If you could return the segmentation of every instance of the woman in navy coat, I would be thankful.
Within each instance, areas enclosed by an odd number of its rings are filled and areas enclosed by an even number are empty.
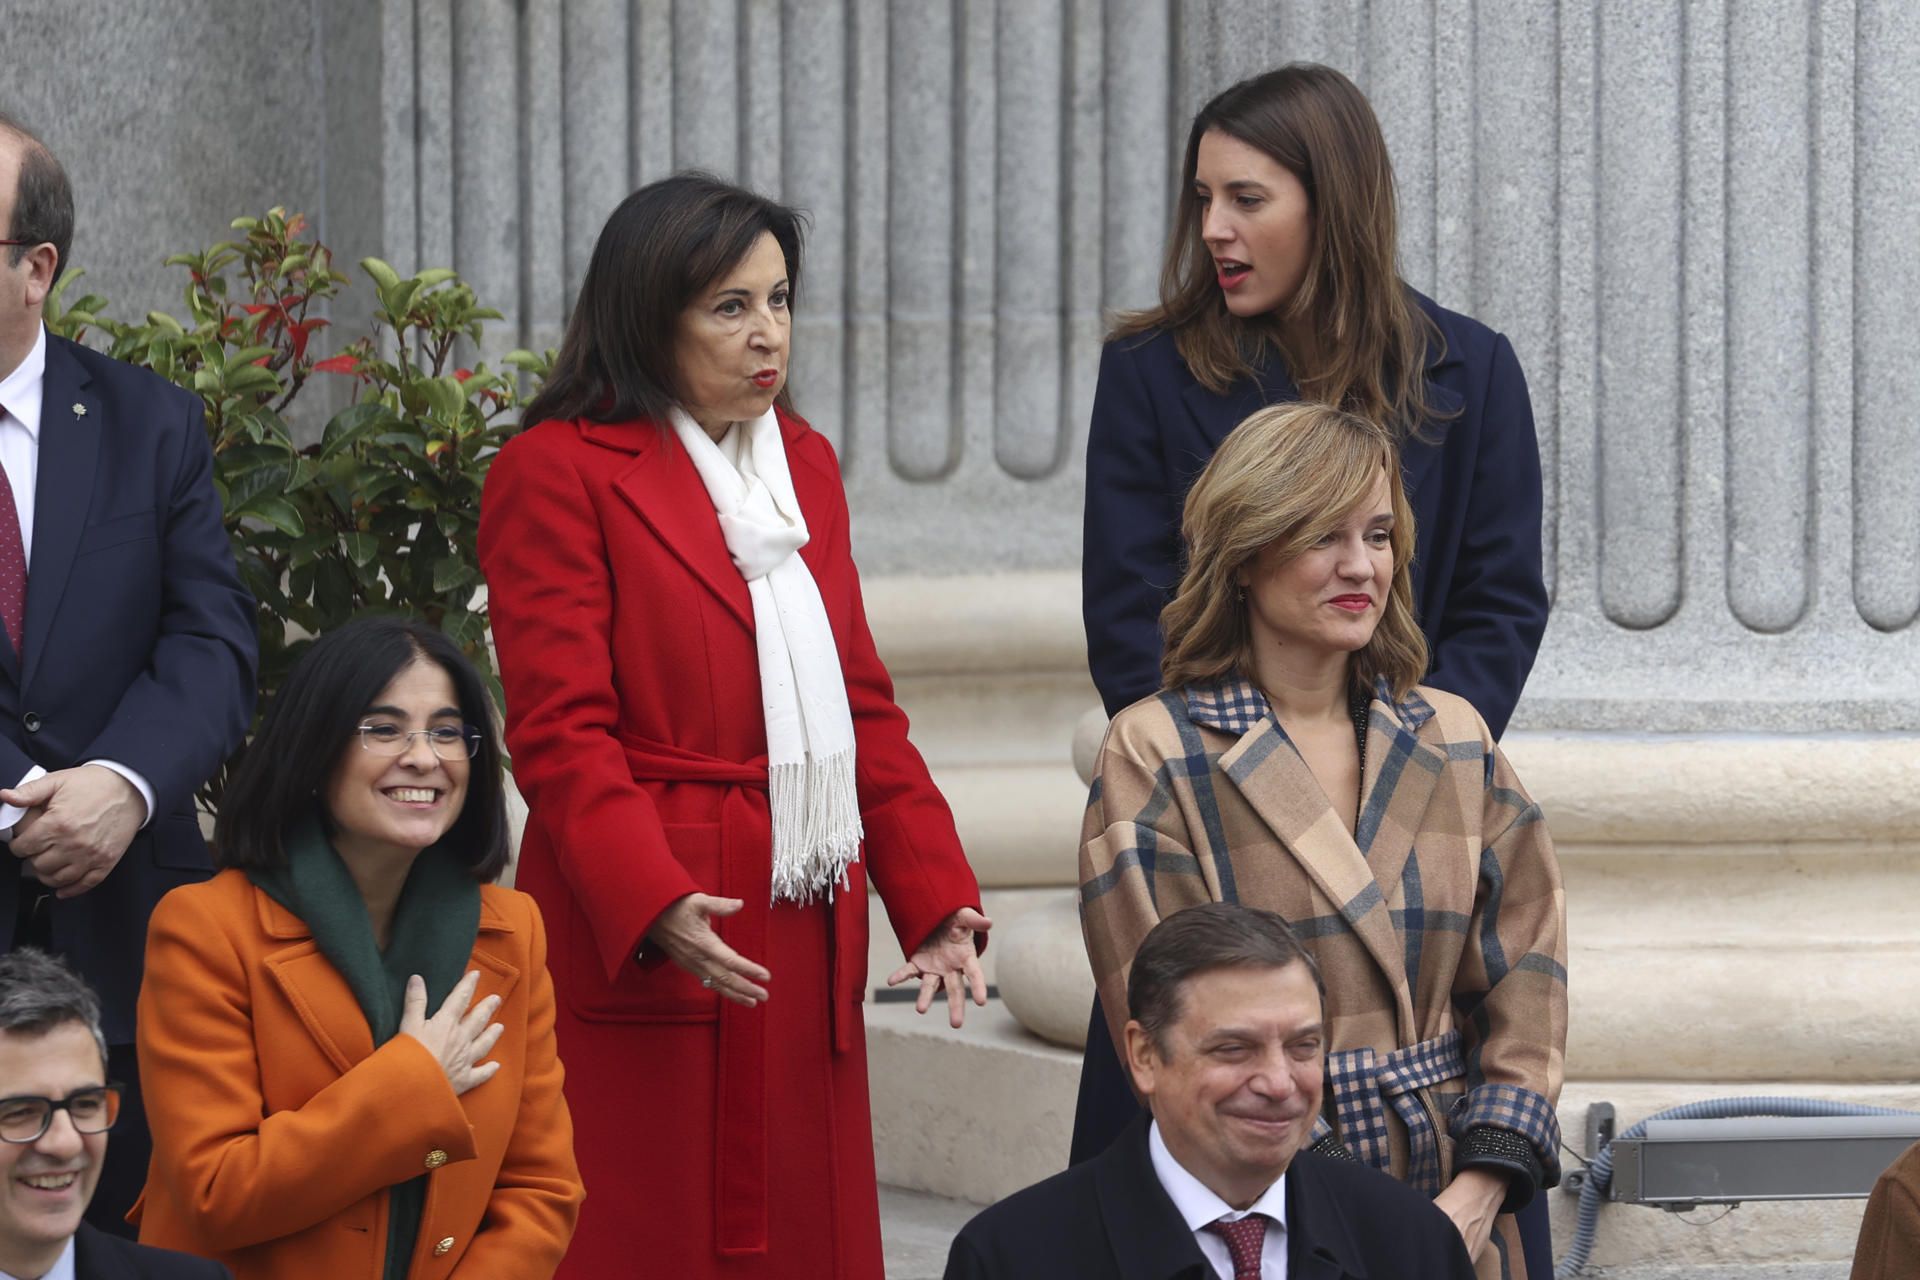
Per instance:
[[[1464,696],[1498,735],[1510,717],[1537,652],[1549,607],[1542,577],[1540,464],[1525,379],[1507,338],[1420,295],[1398,276],[1392,168],[1377,121],[1359,89],[1337,70],[1296,63],[1234,85],[1205,105],[1192,125],[1157,308],[1121,318],[1103,353],[1088,443],[1082,603],[1091,672],[1109,715],[1160,689],[1160,615],[1182,573],[1179,515],[1187,489],[1229,431],[1264,405],[1305,398],[1333,403],[1391,424],[1402,439],[1404,478],[1418,531],[1412,585],[1433,661],[1425,682]],[[1090,1025],[1073,1146],[1075,1163],[1102,1151],[1137,1110],[1096,1003]],[[1531,1235],[1545,1248],[1545,1218]]]

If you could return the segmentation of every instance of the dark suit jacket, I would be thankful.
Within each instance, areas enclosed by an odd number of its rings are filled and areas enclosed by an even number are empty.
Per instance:
[[[1525,380],[1508,340],[1484,325],[1419,298],[1444,340],[1426,373],[1435,409],[1459,414],[1430,425],[1403,446],[1403,473],[1418,527],[1412,586],[1433,659],[1426,682],[1466,697],[1498,736],[1505,728],[1533,663],[1547,617],[1541,546],[1542,494],[1539,455]],[[1082,604],[1091,671],[1109,714],[1159,690],[1162,643],[1157,621],[1181,574],[1180,514],[1188,488],[1232,427],[1266,404],[1297,400],[1299,391],[1278,364],[1216,396],[1193,379],[1167,331],[1108,343],[1103,354],[1088,443]]]
[[[108,1234],[82,1223],[76,1236],[76,1280],[231,1280],[231,1273],[221,1264],[187,1254],[140,1245]]]
[[[1215,1280],[1215,1275],[1151,1166],[1147,1121],[1142,1117],[1100,1156],[1011,1196],[977,1215],[953,1241],[945,1275],[950,1280]],[[1286,1198],[1289,1280],[1397,1280],[1472,1280],[1474,1269],[1452,1222],[1424,1196],[1385,1174],[1359,1164],[1300,1153],[1288,1170]]]
[[[88,893],[51,904],[52,940],[99,992],[109,1042],[131,1044],[147,917],[167,889],[209,876],[212,866],[194,814],[193,793],[241,742],[254,708],[257,647],[253,600],[239,580],[215,489],[200,399],[153,374],[49,335],[22,657],[0,631],[0,785],[12,786],[36,764],[53,771],[103,757],[139,771],[155,791],[155,811],[106,880]],[[21,878],[10,864],[0,873],[0,949],[10,949]]]

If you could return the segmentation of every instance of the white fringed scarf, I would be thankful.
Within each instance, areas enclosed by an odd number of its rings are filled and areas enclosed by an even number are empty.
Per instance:
[[[773,837],[772,899],[806,903],[847,883],[847,868],[856,860],[863,833],[855,784],[855,741],[843,675],[832,630],[815,581],[798,552],[810,537],[795,494],[775,412],[734,424],[719,446],[682,409],[672,410],[671,423],[712,499],[729,554],[748,586],[752,607],[768,749]]]

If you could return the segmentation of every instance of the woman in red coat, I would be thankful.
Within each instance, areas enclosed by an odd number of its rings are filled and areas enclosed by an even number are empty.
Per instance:
[[[799,274],[801,222],[791,210],[701,175],[679,175],[638,190],[613,213],[599,239],[552,376],[488,475],[479,542],[501,668],[515,776],[531,807],[516,883],[538,900],[552,932],[551,961],[581,1175],[591,1191],[561,1277],[882,1277],[862,1019],[870,875],[909,960],[889,981],[919,980],[922,1012],[943,988],[958,1027],[967,991],[985,1002],[977,954],[988,927],[949,812],[912,745],[868,631],[850,551],[848,512],[833,449],[785,406],[790,300]]]

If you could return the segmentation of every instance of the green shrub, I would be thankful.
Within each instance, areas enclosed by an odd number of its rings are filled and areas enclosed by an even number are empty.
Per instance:
[[[278,209],[231,224],[242,237],[165,260],[187,271],[184,320],[156,311],[137,324],[111,319],[97,295],[63,302],[79,272],[67,273],[48,302],[49,330],[79,341],[94,331],[112,356],[147,367],[201,396],[227,528],[242,578],[257,599],[263,704],[311,638],[365,611],[401,612],[425,620],[453,637],[499,691],[487,647],[487,619],[475,549],[481,491],[492,454],[517,429],[521,373],[537,385],[552,356],[512,351],[503,370],[452,367],[461,338],[480,344],[485,321],[498,319],[450,269],[429,269],[405,278],[374,257],[360,262],[377,301],[367,330],[329,359],[315,360],[309,348],[348,282],[323,244],[304,237],[305,219]],[[285,415],[316,372],[353,380],[353,402],[330,418],[316,443],[297,445]],[[201,799],[209,808],[216,804],[224,778],[213,779]]]

